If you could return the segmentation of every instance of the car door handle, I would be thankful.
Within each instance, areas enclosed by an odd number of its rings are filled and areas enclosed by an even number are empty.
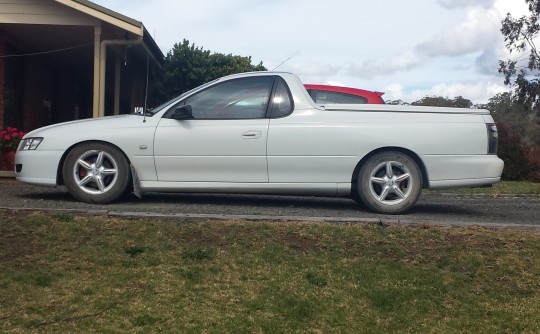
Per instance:
[[[247,131],[242,134],[242,136],[243,138],[248,139],[256,139],[261,137],[262,133],[261,131]]]

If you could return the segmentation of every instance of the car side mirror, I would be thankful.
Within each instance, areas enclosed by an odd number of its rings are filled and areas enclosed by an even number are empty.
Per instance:
[[[174,109],[174,110],[171,116],[172,119],[181,120],[193,119],[194,117],[193,116],[192,109],[191,105],[183,105]]]

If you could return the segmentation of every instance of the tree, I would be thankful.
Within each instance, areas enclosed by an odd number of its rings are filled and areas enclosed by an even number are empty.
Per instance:
[[[481,106],[482,108],[490,110],[494,119],[497,123],[504,122],[509,126],[512,132],[516,132],[516,135],[520,136],[523,142],[533,148],[540,148],[540,124],[537,115],[530,113],[524,105],[522,105],[516,96],[510,93],[506,92],[495,95],[489,100],[487,104]]]
[[[461,96],[456,96],[452,101],[452,103],[453,107],[462,108],[470,108],[474,105],[473,104],[470,100],[466,99]]]
[[[151,88],[149,105],[154,106],[182,93],[215,79],[224,76],[241,72],[258,71],[266,70],[261,61],[258,65],[251,65],[252,60],[251,57],[246,57],[229,54],[213,53],[195,45],[184,39],[182,43],[176,43],[172,49],[167,54],[163,68],[161,72],[156,74],[155,83]]]
[[[528,122],[528,114],[524,107],[518,100],[515,95],[509,92],[505,92],[497,94],[488,100],[488,103],[484,105],[481,105],[481,108],[490,110],[494,118],[497,122],[501,121],[524,124]]]
[[[404,101],[400,99],[396,100],[389,100],[385,101],[386,104],[391,105],[410,105],[409,103]]]
[[[536,46],[535,41],[540,31],[540,0],[525,0],[530,12],[529,16],[523,16],[519,18],[514,18],[509,12],[503,21],[501,30],[508,50],[514,57],[505,61],[499,61],[499,72],[504,74],[505,78],[505,84],[515,86],[515,90],[520,102],[528,106],[534,107],[537,103],[540,95],[540,83],[538,70],[540,70],[540,56]]]
[[[505,161],[505,167],[502,176],[504,180],[527,180],[536,182],[540,182],[540,127],[534,120],[534,116],[526,112],[526,109],[513,94],[507,92],[498,94],[491,98],[487,104],[480,107],[490,110],[497,124],[499,132],[499,143],[498,156]]]
[[[426,96],[420,100],[413,102],[412,105],[419,106],[425,106],[446,107],[469,108],[473,106],[473,103],[469,100],[459,96],[453,99],[446,98],[439,96]]]

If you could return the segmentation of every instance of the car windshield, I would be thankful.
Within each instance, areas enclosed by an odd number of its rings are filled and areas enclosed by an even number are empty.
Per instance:
[[[154,108],[150,109],[146,111],[146,115],[147,117],[151,117],[170,105],[174,104],[174,103],[195,91],[202,89],[218,80],[216,79],[217,80],[213,80],[195,88],[181,94],[181,95],[169,100]],[[144,114],[141,112],[134,112],[133,114],[142,116]]]

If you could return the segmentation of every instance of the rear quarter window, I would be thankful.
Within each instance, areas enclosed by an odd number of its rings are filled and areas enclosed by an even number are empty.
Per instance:
[[[367,98],[360,96],[345,93],[333,92],[318,90],[309,90],[310,95],[316,104],[367,104]]]

